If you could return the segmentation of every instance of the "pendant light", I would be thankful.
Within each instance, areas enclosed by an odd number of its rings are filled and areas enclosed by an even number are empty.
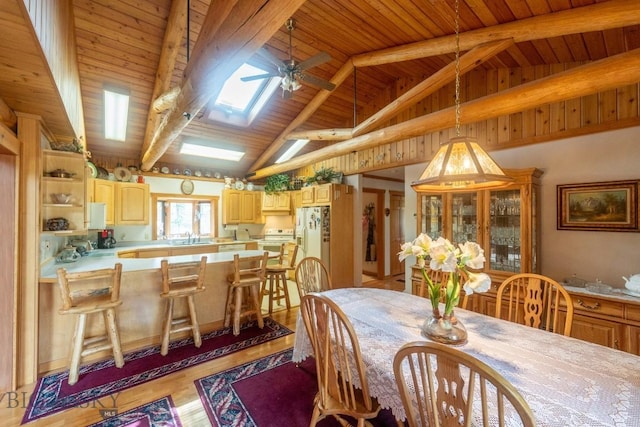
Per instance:
[[[505,186],[513,181],[480,146],[475,138],[460,135],[460,73],[459,58],[460,54],[459,35],[459,9],[458,0],[455,1],[455,35],[456,39],[455,62],[455,124],[456,136],[441,146],[418,180],[410,184],[414,190],[423,192],[430,191],[464,191],[474,189],[496,188]]]

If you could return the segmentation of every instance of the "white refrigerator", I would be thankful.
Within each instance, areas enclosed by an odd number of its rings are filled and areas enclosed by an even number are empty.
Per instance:
[[[305,257],[316,257],[321,259],[329,269],[330,267],[330,209],[327,205],[317,207],[296,208],[296,222],[295,235],[298,246],[297,262]]]

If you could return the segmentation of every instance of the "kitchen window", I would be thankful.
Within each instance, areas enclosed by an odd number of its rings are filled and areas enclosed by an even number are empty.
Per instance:
[[[217,237],[218,197],[184,197],[173,195],[162,195],[154,194],[152,197],[155,208],[153,212],[153,233],[156,240],[188,236]]]

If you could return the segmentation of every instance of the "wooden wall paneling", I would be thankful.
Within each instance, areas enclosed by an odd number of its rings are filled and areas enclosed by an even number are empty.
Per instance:
[[[0,299],[0,323],[4,326],[0,328],[0,393],[16,390],[16,372],[17,354],[16,350],[17,282],[18,241],[16,232],[17,228],[17,188],[18,166],[16,154],[1,153],[0,158],[0,179],[3,184],[3,189],[0,193],[0,215],[2,219],[0,223],[0,270],[0,291],[3,295]]]
[[[40,146],[43,130],[39,117],[25,114],[18,113],[18,137],[22,144],[22,151],[20,157],[20,180],[18,196],[19,208],[18,241],[20,241],[18,260],[18,323],[17,328],[19,337],[17,351],[19,356],[17,368],[17,386],[33,383],[37,380],[38,356],[38,297],[39,263],[32,261],[40,259],[39,252],[39,231],[41,227],[39,216],[41,198],[39,185],[42,172]]]
[[[599,123],[599,93],[588,95],[581,97],[582,110],[581,123],[581,127],[592,125],[595,125]]]
[[[616,109],[619,120],[635,117],[638,117],[638,85],[630,85],[618,88],[617,105]]]
[[[617,90],[615,89],[600,92],[599,103],[599,118],[598,123],[603,123],[612,122],[617,120]]]

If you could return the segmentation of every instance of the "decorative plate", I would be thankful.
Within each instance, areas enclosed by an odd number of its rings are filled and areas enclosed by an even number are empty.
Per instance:
[[[117,180],[119,181],[126,182],[130,181],[131,177],[131,172],[130,170],[124,167],[120,166],[114,169],[114,174]]]
[[[219,179],[221,178],[221,174],[218,172],[217,171],[214,175],[215,178]]]
[[[180,171],[178,168],[174,168],[173,173],[173,174],[178,175],[180,175],[181,172]]]
[[[101,179],[108,179],[109,177],[109,173],[105,168],[101,167],[97,167],[98,172],[98,176],[97,177]]]
[[[184,169],[183,174],[183,175],[187,176],[191,176],[192,174],[191,170],[189,169]]]
[[[170,172],[169,168],[165,166],[161,168],[161,172],[164,174],[169,174]]]
[[[212,177],[211,176],[211,172],[209,171],[205,171],[204,176],[208,178]]]
[[[88,161],[87,164],[91,171],[91,175],[93,178],[97,178],[98,176],[98,171],[96,166],[90,161]]]
[[[240,180],[237,180],[235,183],[235,188],[238,190],[243,190],[245,188],[245,184]]]
[[[202,175],[202,172],[199,170],[197,170],[194,172],[194,176],[199,177],[203,176]]]

